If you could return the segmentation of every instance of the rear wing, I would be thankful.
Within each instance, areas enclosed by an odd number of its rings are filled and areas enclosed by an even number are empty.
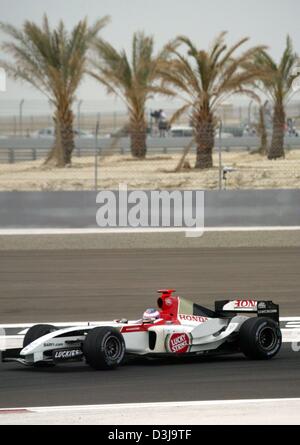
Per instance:
[[[233,315],[237,313],[256,313],[258,317],[265,317],[270,318],[279,323],[279,305],[275,304],[271,301],[259,300],[235,300],[215,301],[215,311],[217,316],[226,317]]]

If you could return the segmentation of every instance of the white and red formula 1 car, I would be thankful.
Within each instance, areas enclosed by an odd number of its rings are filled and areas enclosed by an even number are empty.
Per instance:
[[[36,366],[50,365],[72,361],[84,361],[94,369],[113,369],[119,366],[127,355],[152,357],[175,356],[195,356],[213,354],[225,354],[244,353],[249,359],[269,359],[275,356],[281,348],[282,338],[279,326],[279,306],[270,301],[243,300],[223,301],[216,302],[214,311],[201,306],[183,298],[173,295],[174,290],[163,290],[158,300],[158,309],[147,309],[142,319],[137,321],[119,320],[91,325],[70,327],[61,329],[48,325],[34,325],[26,332],[22,350],[6,351],[2,353],[2,361],[17,361],[27,365]]]

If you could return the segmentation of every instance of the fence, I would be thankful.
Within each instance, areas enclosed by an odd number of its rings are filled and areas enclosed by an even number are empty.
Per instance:
[[[51,148],[53,143],[52,139],[12,138],[7,139],[0,139],[0,163],[13,164],[18,162],[33,161],[40,159],[44,159]],[[123,155],[130,155],[130,140],[128,137],[118,138],[94,138],[87,139],[75,139],[75,146],[74,157],[83,157],[94,156],[96,149],[99,156]],[[180,155],[183,151],[192,141],[192,137],[147,137],[147,147],[148,154]],[[227,152],[234,151],[254,151],[258,149],[260,145],[260,139],[257,137],[225,137],[215,137],[215,148]],[[287,137],[285,139],[285,150],[300,149],[300,137]],[[195,151],[195,142],[190,150],[193,154]]]
[[[48,103],[44,101],[24,100],[18,101],[4,101],[0,102],[0,135],[5,136],[15,136],[27,137],[43,129],[48,128],[53,126],[52,116],[53,111]],[[128,120],[128,115],[126,110],[120,110],[121,105],[119,102],[107,101],[86,101],[80,100],[74,104],[75,129],[93,134],[98,122],[100,129],[100,133],[105,134],[116,133],[125,126]],[[242,127],[256,122],[258,118],[258,108],[254,102],[250,101],[247,105],[239,106],[228,104],[221,106],[218,111],[218,115],[225,126],[234,127]],[[147,116],[149,129],[153,128],[153,120],[151,117],[151,113],[154,109],[163,108],[169,120],[180,104],[172,107],[169,104],[153,103],[146,112]],[[292,102],[287,109],[287,116],[295,120],[298,125],[300,122],[300,102]],[[185,113],[177,122],[177,125],[189,125],[189,114]],[[271,112],[267,113],[267,125],[271,126]]]

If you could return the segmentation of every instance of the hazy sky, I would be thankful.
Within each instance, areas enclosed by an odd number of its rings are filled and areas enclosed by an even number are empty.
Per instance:
[[[171,38],[178,34],[186,34],[201,47],[206,48],[211,40],[222,30],[228,30],[230,43],[244,36],[250,36],[252,44],[263,43],[269,45],[272,55],[278,58],[283,50],[287,33],[292,36],[296,50],[300,53],[300,0],[148,0],[0,0],[1,12],[1,21],[9,22],[19,26],[27,19],[40,22],[44,12],[48,14],[52,25],[56,24],[59,19],[63,19],[68,27],[72,27],[76,22],[84,16],[88,16],[91,22],[107,14],[111,16],[111,22],[103,32],[103,36],[118,48],[124,47],[129,48],[131,38],[134,31],[143,30],[154,35],[158,48]],[[7,93],[0,93],[2,99],[16,99],[23,98],[27,99],[40,98],[41,96],[25,85],[9,81]],[[92,81],[86,80],[82,85],[79,92],[79,97],[87,100],[107,100],[104,90]],[[3,34],[0,38],[3,41]]]

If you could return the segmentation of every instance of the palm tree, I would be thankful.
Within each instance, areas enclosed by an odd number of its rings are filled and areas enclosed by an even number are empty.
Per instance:
[[[177,37],[175,41],[175,48],[171,49],[173,56],[172,61],[165,65],[161,71],[164,86],[175,86],[185,104],[174,114],[172,121],[176,120],[180,115],[190,109],[191,113],[191,122],[194,129],[197,148],[197,156],[195,168],[204,169],[211,168],[213,164],[212,154],[214,145],[215,129],[217,121],[216,116],[217,109],[224,101],[234,94],[245,94],[254,95],[249,88],[258,76],[258,70],[250,62],[261,47],[255,47],[247,50],[238,56],[234,56],[238,49],[247,42],[249,38],[244,38],[231,47],[227,47],[225,40],[226,33],[222,32],[217,38],[209,51],[199,50],[188,37],[182,36]],[[184,44],[188,50],[186,56],[179,53],[177,48],[178,44]],[[250,65],[245,70],[244,66],[246,62]]]
[[[70,165],[74,144],[73,122],[74,118],[72,106],[76,98],[75,94],[86,70],[87,52],[92,41],[108,21],[108,16],[99,20],[90,28],[86,19],[79,22],[69,33],[61,20],[56,29],[51,29],[46,14],[41,27],[30,21],[25,22],[21,30],[9,24],[1,23],[0,28],[12,39],[1,46],[5,52],[12,56],[13,60],[0,63],[11,76],[29,83],[46,96],[55,109],[53,118],[55,127],[56,138],[55,143],[48,157],[46,162],[52,161],[58,166]]]
[[[96,40],[94,46],[96,58],[91,63],[93,70],[89,73],[107,88],[108,94],[114,94],[120,98],[126,104],[129,115],[129,131],[131,139],[131,152],[134,157],[141,159],[145,158],[147,149],[146,140],[147,131],[146,112],[146,101],[154,94],[172,94],[168,89],[160,86],[156,83],[159,68],[162,62],[168,58],[168,50],[166,47],[156,55],[154,55],[154,42],[153,37],[144,35],[144,32],[138,32],[133,35],[131,58],[126,54],[125,50],[118,51],[111,45],[100,38]]]
[[[295,80],[300,74],[299,59],[296,53],[294,52],[291,38],[288,35],[285,50],[278,65],[269,54],[264,49],[256,54],[255,61],[256,65],[262,69],[263,77],[257,87],[264,91],[272,102],[274,107],[273,116],[273,131],[271,145],[268,154],[268,159],[277,159],[285,156],[284,147],[284,142],[286,118],[286,106],[295,91],[293,84]]]

